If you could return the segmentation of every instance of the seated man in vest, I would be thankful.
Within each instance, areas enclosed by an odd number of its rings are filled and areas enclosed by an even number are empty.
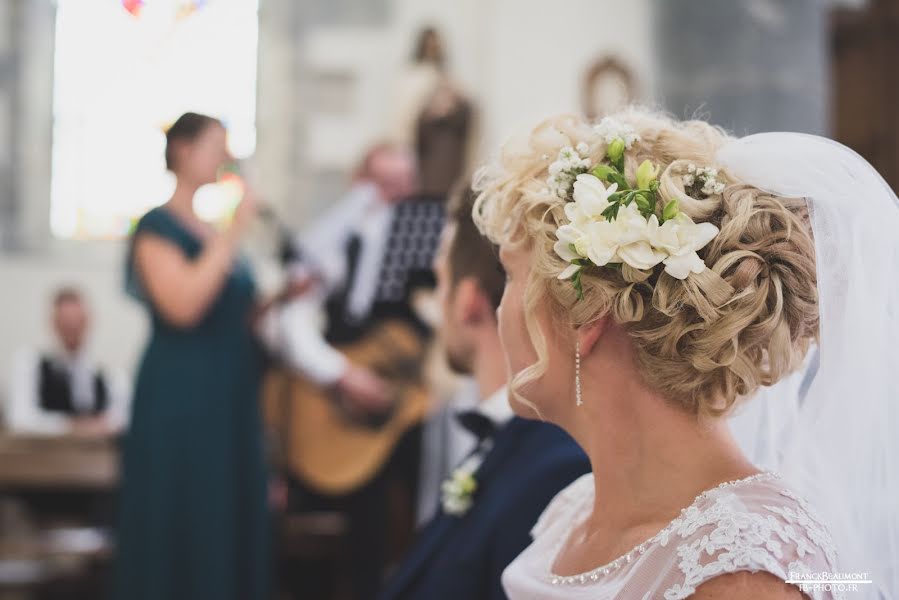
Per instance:
[[[54,347],[42,352],[23,349],[16,358],[10,382],[11,386],[5,413],[7,428],[14,433],[46,435],[59,435],[73,433],[87,435],[111,435],[120,432],[126,422],[128,407],[127,386],[122,378],[109,378],[91,358],[86,349],[90,317],[85,301],[75,288],[61,288],[54,296],[52,308],[52,327],[56,338]]]

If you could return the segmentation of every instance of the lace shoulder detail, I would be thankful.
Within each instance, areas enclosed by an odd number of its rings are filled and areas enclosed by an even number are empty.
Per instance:
[[[591,507],[595,491],[594,484],[594,477],[592,473],[587,473],[570,484],[555,496],[540,516],[531,531],[532,538],[536,539],[548,529],[559,523],[568,522],[586,505]]]
[[[699,585],[722,574],[744,571],[770,573],[784,581],[808,578],[810,574],[836,571],[837,554],[828,530],[804,499],[780,485],[771,483],[739,490],[724,490],[709,497],[707,504],[692,506],[673,522],[667,532],[658,540],[661,546],[675,546],[677,569],[673,584],[664,591],[664,600],[681,600],[693,595]],[[813,598],[843,598],[837,591],[824,594],[805,592]]]

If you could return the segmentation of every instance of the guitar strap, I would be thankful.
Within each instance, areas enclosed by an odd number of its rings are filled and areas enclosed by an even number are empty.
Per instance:
[[[364,323],[358,323],[349,313],[348,309],[350,293],[356,280],[362,249],[362,240],[360,235],[354,231],[347,239],[344,249],[345,258],[347,267],[344,284],[340,290],[329,298],[326,305],[328,320],[326,339],[333,344],[346,343],[352,341],[360,336],[364,328]]]

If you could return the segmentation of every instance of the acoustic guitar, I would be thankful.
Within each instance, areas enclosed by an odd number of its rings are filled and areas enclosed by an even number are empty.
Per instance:
[[[423,420],[429,409],[429,395],[422,375],[426,346],[419,333],[406,323],[399,321],[384,321],[358,342],[337,348],[353,363],[371,370],[389,383],[392,396],[391,410],[383,414],[373,415],[361,414],[334,389],[324,389],[296,374],[281,370],[273,372],[266,380],[263,392],[267,420],[279,430],[285,467],[314,490],[325,495],[341,496],[360,488],[374,477],[390,457],[395,447],[406,431]]]

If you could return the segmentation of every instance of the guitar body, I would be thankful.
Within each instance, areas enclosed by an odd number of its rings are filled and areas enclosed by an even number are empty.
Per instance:
[[[287,468],[311,488],[324,495],[341,496],[360,488],[377,474],[390,457],[398,442],[409,429],[422,421],[429,410],[429,395],[422,376],[425,345],[420,335],[405,323],[388,321],[375,327],[372,332],[356,343],[338,348],[352,362],[375,372],[390,384],[393,396],[393,408],[389,413],[375,417],[356,414],[349,404],[332,390],[326,390],[301,377],[291,374],[277,373],[268,379],[264,393],[266,404],[271,407],[272,399],[280,396],[281,408],[273,418],[271,409],[267,412],[281,430]]]

